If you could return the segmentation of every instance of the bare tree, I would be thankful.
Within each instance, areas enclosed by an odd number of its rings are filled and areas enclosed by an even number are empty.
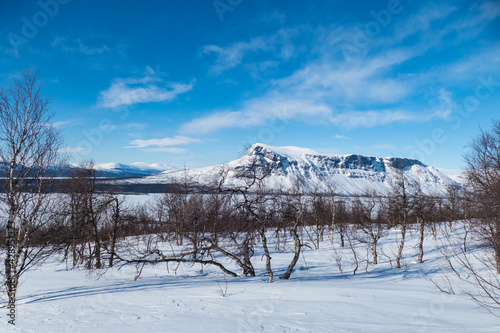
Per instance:
[[[70,219],[71,223],[70,233],[72,238],[71,242],[73,262],[74,267],[78,262],[82,263],[86,259],[86,265],[88,269],[99,269],[104,266],[102,258],[103,242],[104,230],[106,229],[107,219],[111,209],[114,209],[114,228],[117,232],[120,212],[116,202],[118,199],[108,191],[102,190],[98,188],[97,179],[97,172],[92,161],[88,163],[82,163],[79,168],[72,170],[70,179],[67,187],[69,196]]]
[[[276,202],[276,198],[267,192],[264,183],[264,179],[270,174],[269,169],[259,170],[259,159],[253,159],[250,165],[242,176],[244,184],[231,190],[239,195],[242,199],[239,204],[243,209],[245,216],[246,223],[257,228],[266,259],[266,268],[268,275],[268,283],[273,283],[273,273],[271,263],[272,258],[269,251],[266,233],[273,215],[266,206],[272,205]]]
[[[109,261],[108,266],[113,267],[115,259],[117,244],[122,222],[123,224],[124,218],[123,219],[124,212],[123,201],[119,197],[114,195],[110,195],[110,200],[109,204],[111,209],[111,215],[108,219],[108,224],[107,228],[108,230],[108,234],[109,246],[106,247],[109,254]]]
[[[177,244],[182,246],[188,233],[191,233],[193,242],[195,247],[198,239],[198,230],[200,214],[199,210],[203,199],[201,194],[194,191],[199,186],[199,182],[191,175],[186,168],[181,175],[172,179],[170,185],[162,196],[158,200],[158,208],[160,208],[162,218],[169,222],[169,228],[173,229]]]
[[[440,281],[431,279],[435,286],[443,292],[450,294],[455,294],[456,290],[459,290],[465,295],[495,316],[500,317],[500,275],[496,272],[497,266],[493,248],[477,247],[468,250],[461,245],[462,241],[458,224],[451,227],[453,228],[445,227],[444,232],[444,242],[441,251],[451,270],[451,274],[443,271]],[[475,239],[481,241],[482,235],[477,233],[479,229],[473,229],[472,232]],[[452,281],[447,275],[450,274],[455,275],[459,280]]]
[[[332,219],[330,215],[331,211],[324,193],[316,190],[312,193],[311,212],[312,223],[310,223],[312,227],[312,231],[315,237],[313,238],[310,234],[309,238],[314,245],[316,249],[320,249],[320,244],[323,240],[325,231],[330,224]]]
[[[41,87],[37,80],[37,73],[29,70],[20,73],[21,77],[11,85],[0,90],[0,153],[2,174],[5,178],[1,184],[6,195],[2,196],[8,215],[6,226],[5,286],[7,291],[10,307],[15,307],[17,289],[20,276],[29,268],[44,258],[44,247],[34,247],[32,235],[43,227],[43,223],[48,223],[39,218],[47,207],[49,196],[43,194],[48,190],[57,171],[62,162],[62,156],[60,150],[62,143],[60,134],[51,124],[52,115],[48,109],[49,99],[42,96]]]
[[[170,188],[172,192],[164,194],[162,198],[157,202],[157,208],[163,211],[154,215],[161,217],[161,227],[156,231],[144,235],[138,243],[121,246],[121,252],[115,254],[116,259],[123,264],[134,263],[138,266],[136,279],[140,276],[144,265],[155,265],[161,263],[186,263],[217,266],[228,275],[235,277],[238,275],[227,268],[223,258],[228,259],[234,264],[241,268],[243,276],[255,276],[255,270],[252,263],[257,233],[259,226],[256,222],[260,217],[258,205],[260,201],[254,201],[255,194],[248,191],[254,184],[243,185],[243,189],[227,189],[223,187],[227,172],[223,169],[216,180],[212,180],[213,185],[205,187],[206,193],[199,192],[202,187],[200,183],[193,180],[186,170],[184,179],[174,183]]]
[[[409,220],[409,216],[411,209],[411,205],[410,186],[404,173],[404,169],[402,165],[395,164],[395,173],[394,181],[392,184],[392,192],[389,197],[390,207],[395,224],[400,226],[401,230],[401,238],[396,259],[396,267],[401,269],[401,261]]]
[[[283,196],[287,202],[284,203],[285,211],[285,218],[289,220],[289,224],[288,229],[294,240],[294,255],[284,274],[280,275],[280,279],[289,279],[296,264],[299,258],[303,244],[299,236],[299,230],[303,225],[303,220],[306,207],[305,201],[304,184],[300,179],[296,179],[289,190],[287,195]]]
[[[249,237],[253,229],[255,228],[260,238],[266,261],[266,268],[268,275],[268,283],[272,283],[274,274],[272,270],[271,263],[272,259],[268,247],[268,243],[266,234],[269,223],[273,214],[266,209],[266,205],[271,204],[274,198],[266,193],[261,182],[262,178],[255,176],[254,180],[259,183],[251,183],[250,187],[246,186],[239,189],[239,195],[241,196],[241,200],[237,203],[237,210],[239,207],[242,211],[243,223],[247,226],[245,234]],[[245,240],[243,243],[244,253],[248,253],[247,246],[249,242]],[[246,254],[243,261],[249,265],[249,259]],[[254,192],[248,192],[252,189]]]
[[[359,239],[362,243],[366,243],[371,250],[372,256],[372,262],[374,265],[378,264],[378,241],[387,234],[387,229],[381,218],[376,214],[377,200],[374,193],[368,194],[367,192],[365,199],[356,198],[353,203],[353,211],[356,212],[354,222],[358,224],[359,234]]]
[[[330,227],[331,231],[331,241],[333,246],[334,238],[334,234],[336,229],[339,233],[340,239],[340,246],[344,248],[344,222],[338,219],[337,212],[337,208],[338,204],[336,201],[336,195],[335,191],[337,186],[336,183],[330,180],[325,181],[326,190],[325,195],[327,199],[328,204],[330,213],[331,221]],[[340,202],[341,208],[344,208],[341,203]]]
[[[413,213],[415,217],[419,238],[417,246],[419,251],[419,255],[417,259],[417,263],[423,263],[424,250],[425,228],[427,224],[431,221],[434,210],[435,202],[431,196],[425,194],[422,190],[420,180],[416,185],[413,197]]]
[[[465,200],[465,195],[464,188],[458,184],[448,184],[446,187],[446,201],[443,209],[445,213],[444,216],[448,222],[450,227],[452,222],[458,219],[462,219],[466,218],[466,212],[467,204]]]
[[[442,250],[451,270],[459,279],[453,283],[445,274],[443,280],[444,286],[434,282],[443,292],[454,293],[454,289],[459,289],[479,305],[498,317],[500,308],[500,121],[495,121],[490,132],[481,130],[480,135],[472,140],[469,151],[465,156],[467,171],[466,197],[471,197],[465,200],[467,206],[465,210],[464,235],[460,235],[459,227],[451,224],[445,230],[445,245]],[[467,237],[470,232],[469,238],[480,245],[469,249],[466,245]]]
[[[468,185],[473,196],[476,214],[479,222],[476,226],[482,236],[483,234],[483,240],[493,251],[496,264],[497,274],[500,274],[500,120],[494,123],[492,131],[488,132],[481,130],[481,134],[473,140],[470,146],[470,151],[465,157],[467,165],[467,175]]]

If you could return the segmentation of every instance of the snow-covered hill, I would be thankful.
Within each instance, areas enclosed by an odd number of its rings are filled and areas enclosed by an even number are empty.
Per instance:
[[[222,165],[188,170],[167,171],[159,174],[142,178],[136,181],[145,184],[171,183],[176,179],[181,179],[186,173],[203,184],[209,184],[222,169],[228,170],[226,184],[230,186],[243,184],[244,175],[249,174],[254,167],[260,174],[269,173],[265,180],[266,185],[273,189],[284,189],[291,187],[296,179],[300,179],[307,189],[325,191],[333,186],[337,194],[348,195],[363,194],[367,192],[383,195],[390,191],[399,171],[403,172],[405,178],[411,186],[416,186],[419,181],[423,191],[428,194],[445,195],[447,185],[458,184],[453,178],[433,167],[425,165],[417,160],[393,157],[372,157],[352,154],[348,155],[326,155],[310,149],[294,147],[276,147],[258,143],[253,145],[245,156]]]
[[[152,164],[139,162],[129,164],[113,163],[107,163],[95,164],[94,166],[97,171],[97,176],[101,178],[116,178],[141,177],[151,175],[173,170],[174,168],[166,164],[154,163]],[[49,170],[49,174],[55,172],[56,176],[64,178],[69,176],[72,171],[80,169],[81,166],[77,164],[71,164],[55,169],[51,167]],[[0,161],[0,177],[5,177],[8,166],[4,163]],[[36,174],[36,169],[32,172]]]
[[[156,174],[169,170],[173,170],[174,168],[170,166],[165,164],[155,163],[151,164],[140,162],[130,163],[132,164],[110,163],[106,163],[96,164],[95,167],[98,170],[101,177],[131,177],[144,176]]]

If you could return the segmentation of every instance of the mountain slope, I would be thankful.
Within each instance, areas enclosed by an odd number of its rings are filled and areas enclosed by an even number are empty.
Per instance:
[[[294,147],[275,147],[259,143],[253,145],[245,156],[222,165],[181,171],[167,171],[160,174],[144,177],[137,181],[141,183],[157,184],[162,183],[171,183],[176,179],[184,178],[186,172],[189,176],[203,184],[209,184],[217,175],[221,169],[228,170],[226,185],[231,186],[244,184],[244,175],[251,174],[253,168],[261,174],[269,174],[265,179],[265,184],[271,189],[283,189],[290,188],[296,179],[300,179],[307,190],[327,191],[332,185],[337,194],[346,195],[363,194],[367,192],[383,195],[389,192],[399,172],[401,171],[410,186],[415,187],[420,182],[423,192],[428,194],[445,195],[447,185],[459,185],[456,181],[444,173],[433,167],[425,165],[419,161],[405,158],[389,157],[383,158],[358,155],[326,155],[310,149]]]
[[[172,170],[175,169],[167,165],[158,163],[150,164],[139,162],[129,164],[113,163],[104,163],[95,165],[96,170],[99,170],[100,177],[133,177],[146,176],[156,174],[163,172],[167,170]]]

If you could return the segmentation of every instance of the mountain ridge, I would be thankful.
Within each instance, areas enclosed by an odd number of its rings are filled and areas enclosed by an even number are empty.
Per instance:
[[[410,187],[416,187],[419,182],[424,193],[442,196],[446,195],[447,187],[451,185],[460,185],[457,181],[433,167],[414,159],[395,157],[378,157],[355,154],[339,155],[323,154],[311,149],[291,146],[277,147],[260,143],[256,143],[249,148],[247,154],[235,160],[215,166],[184,170],[165,171],[159,174],[148,176],[128,182],[159,184],[168,184],[187,175],[203,185],[209,185],[222,170],[227,170],[226,186],[241,186],[244,182],[244,176],[250,173],[255,169],[261,174],[268,174],[264,180],[264,184],[270,189],[290,188],[298,178],[304,184],[304,188],[309,191],[328,191],[333,185],[336,193],[344,195],[358,195],[368,193],[387,195],[391,190],[398,173],[402,173]]]

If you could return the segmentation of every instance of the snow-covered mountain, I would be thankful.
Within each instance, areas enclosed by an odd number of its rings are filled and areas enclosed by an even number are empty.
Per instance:
[[[453,178],[433,167],[425,165],[417,160],[404,158],[390,157],[383,158],[358,155],[326,155],[310,149],[294,147],[275,147],[259,143],[253,145],[245,156],[222,165],[186,170],[168,171],[155,175],[145,177],[133,181],[145,184],[163,184],[171,183],[176,179],[181,179],[187,173],[202,184],[209,184],[222,169],[228,170],[226,184],[230,186],[243,184],[244,178],[254,168],[260,173],[270,173],[265,179],[265,184],[271,189],[283,189],[290,188],[296,179],[300,179],[307,189],[325,191],[333,186],[336,193],[346,195],[363,194],[367,192],[374,192],[381,195],[389,193],[399,171],[401,171],[411,187],[420,182],[423,191],[428,194],[445,195],[447,185],[458,184]]]
[[[155,163],[152,164],[140,162],[136,162],[131,164],[111,163],[98,163],[94,165],[97,172],[98,177],[111,178],[116,178],[139,177],[147,176],[162,173],[162,172],[174,170],[174,168],[170,166],[165,164]],[[77,165],[70,165],[68,169],[61,170],[60,176],[68,176],[70,169],[77,169],[80,167]]]
[[[166,164],[154,163],[152,164],[140,162],[130,163],[132,164],[110,163],[94,164],[98,177],[107,178],[116,178],[141,177],[161,173],[166,171],[170,171],[176,169]],[[81,167],[76,164],[71,164],[57,169],[49,168],[49,173],[55,172],[57,177],[68,177],[71,171],[79,169]],[[5,177],[8,165],[0,161],[0,177]]]
[[[144,176],[156,174],[167,171],[175,170],[170,166],[165,164],[155,163],[152,164],[140,162],[131,163],[131,164],[111,163],[107,163],[95,164],[96,170],[99,170],[102,177],[123,177]]]

